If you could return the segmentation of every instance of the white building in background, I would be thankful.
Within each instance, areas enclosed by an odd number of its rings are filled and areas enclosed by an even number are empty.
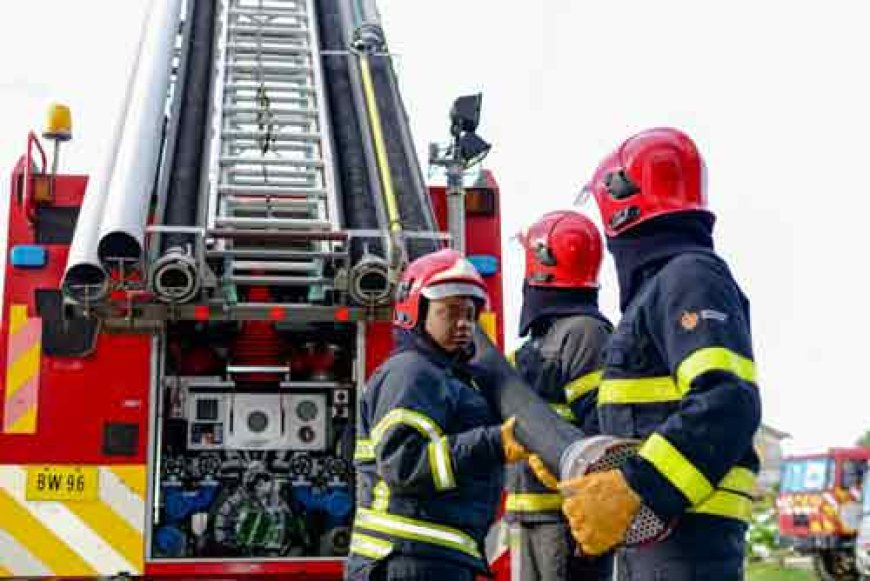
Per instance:
[[[761,468],[758,480],[758,487],[761,492],[766,492],[779,483],[781,466],[783,458],[782,441],[792,436],[763,424],[755,436],[755,446],[761,461]]]

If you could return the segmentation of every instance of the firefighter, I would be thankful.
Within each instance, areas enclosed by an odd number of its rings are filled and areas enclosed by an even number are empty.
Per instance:
[[[646,130],[628,139],[598,167],[589,185],[600,210],[609,249],[616,263],[623,316],[606,349],[603,378],[597,398],[601,433],[643,439],[637,456],[618,469],[563,482],[561,488],[566,497],[563,508],[573,533],[585,554],[600,554],[620,543],[641,502],[675,528],[663,541],[644,548],[624,548],[617,552],[617,568],[622,580],[671,580],[708,579],[722,581],[743,579],[744,541],[758,461],[751,442],[759,425],[761,409],[751,343],[748,302],[724,261],[715,253],[712,239],[714,216],[707,208],[704,163],[692,140],[679,130],[663,128]]]
[[[476,574],[488,572],[482,541],[496,515],[501,496],[504,464],[527,458],[527,453],[513,437],[512,418],[503,423],[474,384],[474,370],[468,362],[473,354],[472,335],[477,318],[489,299],[483,280],[468,260],[454,250],[440,250],[411,262],[398,286],[394,312],[395,350],[372,376],[360,401],[355,464],[357,471],[357,507],[346,574],[348,579],[472,580]]]
[[[591,435],[598,433],[596,403],[601,364],[601,351],[613,327],[598,309],[598,276],[602,259],[601,236],[593,222],[581,214],[569,210],[547,213],[519,236],[525,255],[525,272],[519,336],[529,338],[513,357],[515,366],[532,389],[564,418]],[[591,559],[575,557],[575,546],[561,511],[562,496],[550,488],[553,481],[541,482],[526,461],[507,467],[506,519],[511,528],[511,576],[518,581],[608,579],[610,571],[610,558]]]

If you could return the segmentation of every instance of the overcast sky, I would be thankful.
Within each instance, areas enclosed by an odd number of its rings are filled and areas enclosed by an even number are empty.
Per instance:
[[[870,184],[868,180],[870,109],[868,9],[864,1],[805,2],[784,0],[713,2],[685,0],[628,0],[508,2],[504,0],[383,0],[379,3],[419,151],[447,134],[447,112],[455,95],[484,92],[483,120],[479,132],[494,145],[486,164],[501,182],[509,344],[514,344],[522,266],[519,248],[507,240],[535,215],[568,206],[601,157],[631,133],[651,126],[674,125],[693,135],[708,163],[710,205],[718,217],[716,242],[751,301],[754,341],[766,422],[793,435],[788,450],[801,451],[851,444],[870,424],[870,372],[862,364],[870,358],[867,271],[870,225]],[[32,0],[4,4],[0,30],[0,169],[5,189],[9,170],[24,146],[27,129],[40,129],[45,105],[54,98],[73,107],[75,137],[62,153],[62,167],[69,172],[91,173],[110,133],[144,11],[142,0]],[[602,302],[607,314],[617,319],[615,277],[608,259],[602,279]],[[598,219],[592,205],[584,209]]]

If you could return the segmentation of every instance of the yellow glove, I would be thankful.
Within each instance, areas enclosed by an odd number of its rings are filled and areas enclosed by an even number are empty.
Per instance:
[[[558,480],[549,470],[545,465],[539,456],[536,454],[529,457],[528,462],[530,467],[540,482],[552,490],[558,490]]]
[[[514,435],[514,427],[516,423],[516,418],[511,416],[501,427],[501,432],[502,444],[506,463],[511,464],[529,458],[529,453],[516,439]]]
[[[623,541],[634,516],[640,507],[641,501],[637,494],[629,487],[619,470],[611,470],[585,476],[561,483],[559,486],[566,498],[563,504],[563,511],[568,521],[573,536],[580,546],[585,555],[600,555]]]

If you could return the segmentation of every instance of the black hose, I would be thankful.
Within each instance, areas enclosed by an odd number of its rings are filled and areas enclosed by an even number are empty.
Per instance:
[[[563,452],[572,444],[585,437],[584,433],[575,426],[565,421],[529,387],[516,370],[511,366],[483,332],[477,330],[475,338],[475,366],[482,370],[482,388],[491,405],[496,409],[502,418],[516,417],[517,421],[514,432],[516,439],[530,451],[539,455],[549,470],[556,475],[560,474],[560,464]]]
[[[334,152],[342,194],[341,201],[343,209],[344,227],[351,229],[380,230],[373,193],[372,180],[377,178],[377,174],[371,174],[364,152],[359,114],[353,98],[348,54],[332,54],[323,55],[322,67],[332,125]],[[346,34],[343,24],[338,0],[321,0],[315,4],[318,16],[320,48],[326,51],[347,51]],[[353,240],[350,250],[353,264],[357,263],[362,256],[366,243],[370,252],[383,256],[384,249],[379,239],[371,240]]]
[[[215,3],[211,0],[195,0],[189,32],[189,51],[183,86],[178,88],[182,93],[179,114],[179,129],[172,165],[164,219],[164,224],[172,226],[194,226],[197,221],[201,172],[209,101],[214,31],[214,11]],[[195,241],[192,234],[169,233],[162,236],[161,251],[165,252],[172,247],[185,247]]]
[[[396,81],[391,59],[385,56],[375,55],[370,58],[371,71],[375,93],[377,97],[382,123],[382,130],[392,174],[393,186],[398,203],[403,229],[408,232],[433,230],[434,222],[431,206],[428,202],[428,193],[424,188],[421,179],[415,179],[420,173],[419,162],[412,144],[408,144],[409,137],[408,118],[398,92],[393,90]],[[410,260],[439,249],[439,243],[432,239],[417,239],[409,238],[406,244]]]

